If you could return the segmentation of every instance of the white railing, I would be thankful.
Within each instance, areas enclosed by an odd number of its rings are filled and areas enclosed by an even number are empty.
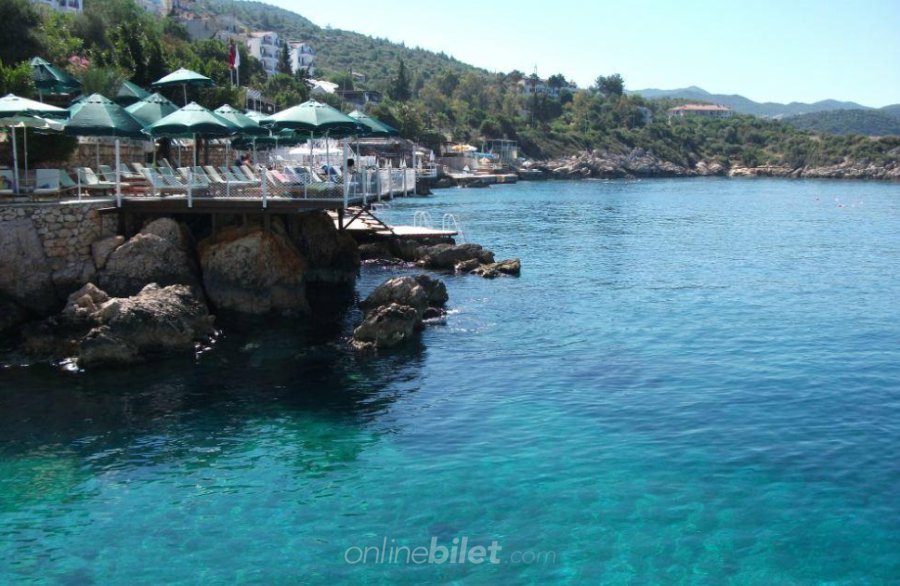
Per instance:
[[[449,213],[445,213],[442,218],[442,231],[456,231],[459,242],[465,243],[465,237],[462,228],[454,214]]]

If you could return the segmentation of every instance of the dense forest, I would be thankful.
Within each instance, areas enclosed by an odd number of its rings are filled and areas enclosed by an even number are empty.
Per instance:
[[[786,123],[797,129],[826,133],[843,135],[852,134],[862,134],[870,136],[879,136],[900,135],[900,114],[890,114],[888,110],[865,110],[853,109],[805,114],[784,119]]]
[[[446,141],[478,143],[487,137],[517,139],[523,153],[532,158],[548,158],[590,151],[625,153],[638,148],[685,167],[701,161],[750,166],[773,164],[795,167],[837,164],[849,159],[862,163],[879,164],[900,159],[900,137],[875,139],[857,135],[840,136],[797,129],[785,123],[740,114],[723,120],[669,119],[668,109],[684,101],[669,99],[648,99],[625,92],[625,80],[617,74],[600,75],[590,88],[572,90],[562,74],[552,75],[545,81],[559,97],[522,91],[539,79],[521,72],[491,73],[457,62],[450,57],[344,31],[320,28],[298,15],[260,3],[199,0],[197,9],[233,15],[250,27],[273,30],[287,37],[310,42],[317,48],[321,76],[344,84],[384,92],[386,98],[369,112],[400,129],[402,135],[435,148]],[[143,86],[182,66],[214,78],[217,87],[192,91],[191,98],[208,107],[244,104],[240,90],[229,83],[226,44],[213,38],[192,41],[177,20],[148,14],[129,0],[86,0],[83,14],[59,14],[23,0],[4,0],[0,7],[0,34],[20,41],[0,44],[0,91],[33,96],[27,60],[37,55],[69,70],[84,83],[85,92],[113,93],[124,78]],[[307,87],[300,78],[282,73],[267,79],[259,63],[242,49],[241,81],[262,91],[283,108],[308,98]],[[364,83],[349,76],[350,71],[366,74]],[[345,106],[333,95],[326,100],[338,107]]]

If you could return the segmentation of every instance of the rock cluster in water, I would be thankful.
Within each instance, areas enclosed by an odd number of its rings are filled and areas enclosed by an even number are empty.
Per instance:
[[[89,283],[71,295],[65,308],[60,314],[26,327],[24,333],[25,348],[32,353],[59,358],[74,358],[80,367],[88,368],[103,365],[126,365],[142,361],[145,357],[152,354],[191,351],[196,344],[207,340],[213,335],[213,318],[204,304],[187,285],[171,285],[164,287],[154,284],[145,285],[136,295],[122,298],[111,296],[104,291]]]
[[[370,351],[399,345],[410,339],[416,331],[421,330],[426,320],[441,318],[444,314],[443,307],[449,299],[445,285],[442,281],[423,275],[398,277],[390,279],[375,289],[361,304],[364,314],[363,323],[354,330],[352,344],[357,350]]]
[[[470,273],[492,279],[502,274],[517,276],[521,273],[521,263],[519,259],[508,259],[496,263],[493,252],[473,243],[457,244],[445,242],[424,242],[413,240],[395,240],[369,243],[360,245],[360,255],[363,260],[397,263],[413,263],[417,266],[439,271],[452,271],[458,273]]]
[[[34,355],[56,359],[75,357],[82,367],[136,362],[149,353],[184,352],[213,332],[211,310],[254,315],[269,313],[300,316],[309,312],[306,285],[345,285],[354,283],[361,262],[356,244],[348,234],[337,231],[325,212],[314,212],[282,220],[275,218],[267,228],[255,225],[226,228],[196,243],[188,229],[168,217],[152,221],[127,241],[120,236],[97,240],[90,246],[94,265],[88,278],[65,291],[69,296],[61,313],[60,288],[41,267],[46,264],[39,241],[30,242],[28,229],[7,237],[9,247],[0,247],[0,267],[10,267],[0,282],[0,333],[14,329],[30,318],[47,318],[24,327],[25,348]]]

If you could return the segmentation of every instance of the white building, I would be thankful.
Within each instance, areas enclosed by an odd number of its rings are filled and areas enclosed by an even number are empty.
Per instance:
[[[307,77],[311,77],[315,72],[316,51],[312,46],[305,42],[289,41],[290,53],[290,61],[292,72],[295,74],[302,70],[304,71]]]
[[[246,43],[249,55],[259,60],[268,75],[273,75],[277,72],[282,42],[277,33],[269,31],[258,31],[249,33]]]
[[[34,4],[48,6],[57,11],[64,12],[82,12],[83,8],[83,0],[30,0]]]
[[[173,6],[173,0],[138,0],[138,4],[143,7],[146,11],[154,13],[160,16],[167,16],[172,12]]]
[[[526,96],[539,95],[545,95],[551,98],[558,99],[563,89],[572,92],[577,90],[576,86],[568,83],[564,86],[558,87],[554,85],[550,85],[546,80],[540,79],[534,80],[526,77],[518,82],[522,94]]]

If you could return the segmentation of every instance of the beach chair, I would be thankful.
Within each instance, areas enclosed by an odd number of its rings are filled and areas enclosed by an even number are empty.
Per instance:
[[[98,170],[101,176],[104,181],[109,182],[116,183],[116,174],[114,170],[108,165],[99,165]],[[120,180],[124,181],[124,177]]]
[[[36,198],[51,195],[59,197],[62,190],[60,182],[60,169],[36,169],[36,184],[34,190],[31,197]]]
[[[184,184],[186,189],[190,188],[194,194],[201,193],[209,193],[211,186],[209,181],[205,173],[198,173],[189,167],[181,167],[177,169],[180,181]]]
[[[153,195],[163,195],[175,193],[184,193],[187,188],[179,182],[172,183],[168,181],[154,169],[144,167],[142,171],[145,178],[149,184]]]
[[[77,182],[63,169],[58,170],[59,179],[59,183],[62,190],[73,191],[77,192],[78,188]]]
[[[241,169],[246,177],[250,180],[256,183],[260,183],[260,179],[258,175],[255,174],[251,168],[247,165],[241,165]]]
[[[78,176],[82,189],[86,189],[90,191],[98,191],[107,192],[115,188],[115,182],[101,181],[90,167],[77,167],[75,170]]]
[[[14,174],[12,170],[0,170],[0,195],[13,195],[14,191],[13,187],[14,183]]]
[[[214,167],[210,165],[205,165],[203,169],[211,183],[222,185],[226,185],[226,181],[218,172]]]
[[[143,181],[144,179],[139,171],[132,170],[128,165],[124,163],[120,163],[118,168],[121,176],[124,180],[133,181]]]
[[[242,168],[238,166],[232,166],[228,169],[230,169],[232,175],[237,179],[243,182],[251,183],[255,183],[255,181],[246,175]]]
[[[241,187],[245,187],[253,185],[253,182],[243,179],[243,180],[234,175],[234,173],[226,166],[221,166],[219,169],[221,178],[222,177],[233,186]]]

